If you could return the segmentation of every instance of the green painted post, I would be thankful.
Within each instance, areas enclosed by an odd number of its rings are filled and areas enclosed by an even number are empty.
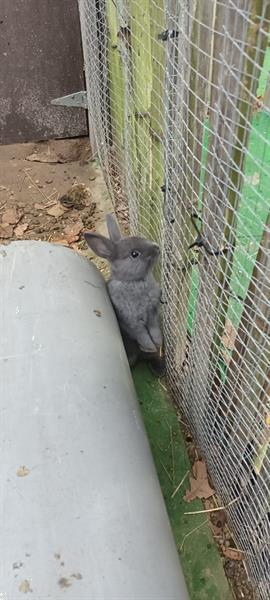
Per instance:
[[[131,145],[135,150],[136,157],[134,157],[136,166],[135,173],[135,177],[138,217],[138,229],[144,235],[149,236],[150,208],[151,190],[150,192],[151,180],[152,148],[150,131],[151,117],[152,66],[151,55],[150,7],[149,0],[130,0],[130,8],[131,20],[130,24],[131,36],[131,44],[132,66],[131,82],[132,96],[131,100],[132,116],[130,124],[132,126],[131,133],[132,140]]]
[[[159,241],[161,236],[161,232],[163,200],[163,195],[161,188],[164,183],[165,174],[164,173],[164,94],[165,72],[165,52],[164,43],[158,39],[159,34],[165,30],[165,23],[164,0],[150,0],[150,17],[152,78],[151,102],[150,115],[150,129],[152,153],[151,174],[150,219],[149,226],[149,233],[154,240]]]
[[[124,89],[123,70],[119,46],[119,40],[118,33],[120,28],[119,26],[116,7],[113,0],[107,0],[106,4],[108,33],[108,59],[109,81],[110,103],[110,114],[113,142],[114,146],[113,150],[117,169],[121,172],[123,167],[123,151],[124,141],[123,137],[124,125]]]

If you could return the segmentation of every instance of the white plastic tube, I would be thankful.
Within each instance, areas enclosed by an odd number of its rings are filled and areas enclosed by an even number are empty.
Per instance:
[[[0,597],[6,600],[18,600],[25,596],[37,600],[186,600],[188,596],[144,428],[117,324],[102,277],[91,263],[69,249],[45,243],[27,241],[0,247],[0,284],[1,288],[0,335],[1,476],[1,524],[0,547],[1,579]]]

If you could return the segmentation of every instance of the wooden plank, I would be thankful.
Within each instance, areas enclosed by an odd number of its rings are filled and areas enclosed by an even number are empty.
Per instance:
[[[164,195],[161,190],[165,180],[164,163],[164,94],[165,72],[165,52],[164,43],[158,39],[159,34],[165,30],[165,23],[164,0],[150,0],[150,23],[151,45],[152,80],[150,118],[151,152],[152,152],[151,175],[151,188],[149,233],[154,240],[160,241],[163,216],[163,209]]]
[[[137,200],[138,222],[138,228],[140,233],[149,237],[150,208],[149,210],[151,196],[150,185],[151,161],[152,161],[150,128],[151,120],[150,114],[151,106],[152,74],[151,49],[150,17],[149,0],[130,0],[130,8],[131,20],[130,24],[131,36],[132,72],[132,88],[133,130],[132,135],[136,149],[136,169],[135,180]]]
[[[250,436],[250,424],[253,418],[259,430],[260,424],[265,423],[265,417],[270,414],[269,399],[269,375],[270,353],[269,299],[270,279],[270,214],[269,212],[260,244],[245,300],[241,319],[237,331],[235,344],[228,368],[224,394],[226,401],[225,410],[228,416],[228,421],[227,431],[233,431],[235,435],[247,442]],[[242,409],[249,411],[248,427],[245,428],[246,417],[239,419]],[[259,464],[260,453],[258,448],[257,465]]]
[[[1,91],[0,110],[0,144],[84,135],[88,133],[86,111],[82,109],[51,106],[50,100],[84,89],[83,61],[80,37],[80,25],[76,0],[68,0],[68,10],[66,0],[26,0],[1,0],[0,23],[0,87]]]
[[[187,0],[180,3],[176,0],[166,1],[166,12],[167,16],[166,29],[179,32],[179,36],[169,38],[166,42],[166,73],[164,98],[165,108],[165,185],[163,278],[162,288],[164,295],[164,327],[168,370],[171,374],[174,389],[179,378],[186,350],[188,303],[191,281],[190,272],[184,269],[187,257],[188,246],[191,241],[190,216],[190,203],[185,192],[185,185],[187,173],[186,153],[187,133],[187,115],[188,63],[189,45],[188,41],[189,31],[189,9]]]
[[[230,296],[230,287],[233,265],[233,258],[236,241],[236,231],[237,215],[244,174],[244,165],[250,132],[253,109],[254,98],[256,94],[260,74],[263,63],[268,40],[266,35],[261,33],[261,29],[269,29],[270,5],[265,9],[263,0],[252,0],[250,8],[250,20],[245,39],[243,35],[243,43],[245,47],[245,58],[242,70],[242,77],[239,73],[240,82],[239,97],[236,103],[235,117],[232,126],[234,137],[231,166],[229,170],[229,177],[230,185],[228,189],[226,210],[225,215],[224,243],[230,250],[221,257],[219,275],[219,285],[217,291],[217,316],[212,348],[213,354],[217,354],[225,325]]]
[[[108,38],[108,61],[109,81],[110,103],[110,114],[113,143],[113,154],[116,164],[116,166],[120,173],[123,169],[124,123],[124,89],[123,70],[119,45],[120,43],[120,25],[118,19],[117,6],[113,0],[108,0],[106,4],[107,12]]]
[[[210,253],[222,247],[228,191],[230,183],[231,154],[235,140],[235,129],[233,124],[238,122],[237,103],[235,99],[240,96],[241,83],[240,74],[243,68],[244,54],[234,42],[235,36],[240,43],[246,39],[248,28],[247,20],[242,15],[241,11],[245,6],[245,0],[239,0],[239,13],[236,20],[234,11],[231,10],[230,4],[227,0],[221,4],[219,2],[216,7],[212,78],[211,82],[210,121],[211,130],[209,135],[208,152],[202,207],[203,213],[203,235]],[[216,327],[220,325],[221,316],[219,312],[217,279],[220,268],[220,259],[218,255],[211,255],[205,252],[199,266],[199,285],[196,315],[190,353],[191,364],[197,365],[190,374],[190,393],[196,396],[200,395],[202,412],[207,404],[209,395],[209,382],[211,381],[213,352],[218,352],[219,345],[213,348],[213,338]],[[229,35],[225,36],[224,23],[229,30]]]
[[[186,192],[190,200],[191,205],[194,209],[198,208],[200,186],[201,182],[202,154],[204,131],[209,102],[210,90],[210,77],[212,61],[213,37],[209,31],[209,27],[213,27],[213,19],[215,14],[216,0],[200,0],[196,5],[195,15],[192,24],[190,61],[190,74],[188,104],[188,128],[187,159],[189,170],[187,174],[187,181]]]

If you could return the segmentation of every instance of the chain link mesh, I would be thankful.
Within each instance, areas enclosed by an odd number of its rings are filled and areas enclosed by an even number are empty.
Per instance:
[[[128,206],[130,231],[157,240],[162,250],[163,323],[169,386],[173,395],[183,411],[207,462],[210,474],[223,501],[228,507],[229,521],[259,599],[268,600],[270,580],[270,463],[270,411],[269,402],[270,380],[269,294],[270,284],[270,110],[270,88],[267,78],[270,67],[269,31],[270,3],[264,0],[79,0],[90,120],[93,125],[103,172],[118,215],[125,214]]]

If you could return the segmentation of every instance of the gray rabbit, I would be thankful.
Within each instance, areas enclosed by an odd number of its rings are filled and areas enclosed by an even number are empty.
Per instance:
[[[159,350],[162,344],[162,337],[160,325],[159,309],[161,290],[153,275],[152,271],[159,255],[159,248],[157,244],[140,237],[132,237],[122,238],[120,230],[113,215],[106,215],[109,239],[97,233],[85,233],[84,237],[90,248],[99,256],[106,259],[110,262],[111,272],[109,280],[107,284],[109,296],[114,307],[122,335],[130,366],[132,366],[141,358],[150,360],[152,369],[159,376],[164,374],[164,362],[159,356]]]

